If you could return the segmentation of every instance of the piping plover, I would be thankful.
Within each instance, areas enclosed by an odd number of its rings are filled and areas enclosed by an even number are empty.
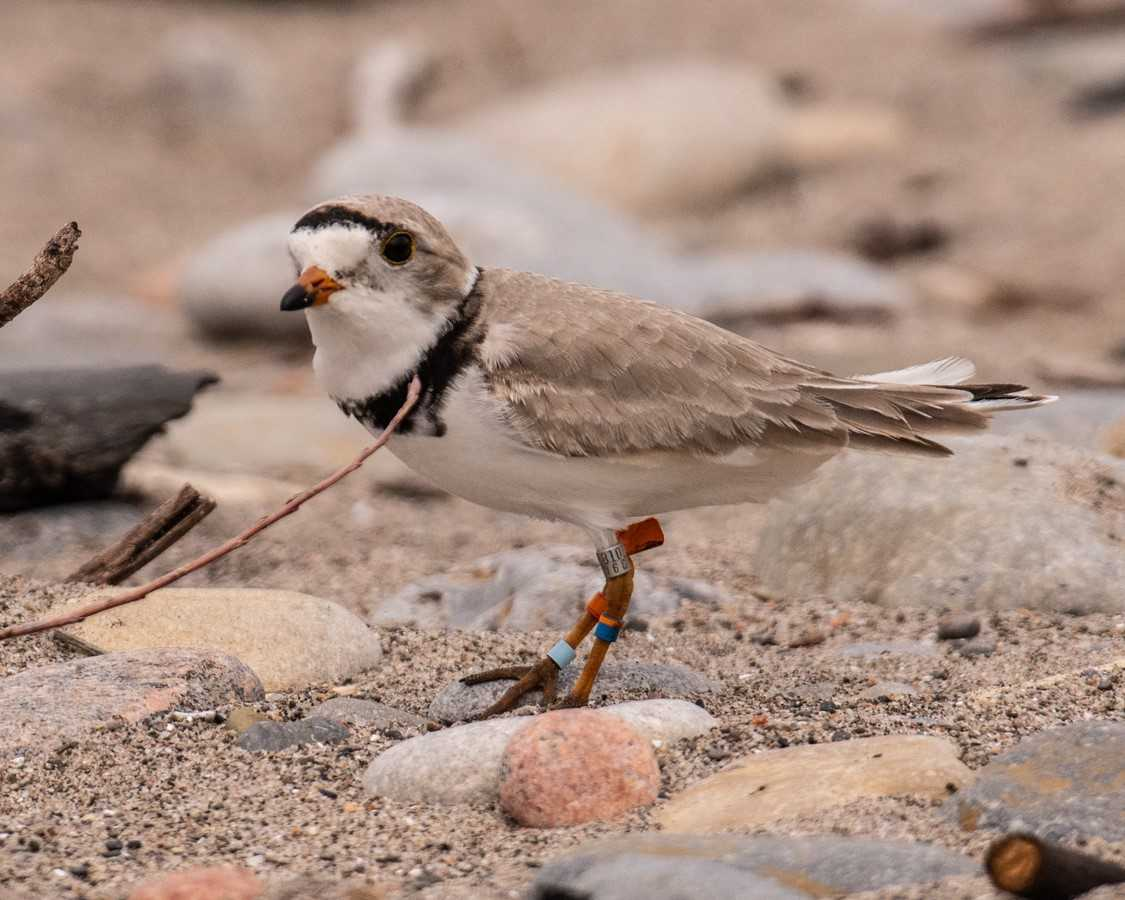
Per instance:
[[[531,274],[474,266],[435,218],[411,203],[388,196],[337,199],[313,208],[294,225],[288,241],[300,278],[281,300],[282,310],[305,310],[315,349],[314,368],[321,384],[345,412],[378,433],[401,406],[415,374],[422,383],[421,399],[386,446],[404,463],[451,493],[492,508],[573,523],[590,534],[607,582],[572,629],[536,666],[494,670],[466,680],[519,679],[484,715],[510,710],[525,694],[542,686],[547,704],[554,699],[557,674],[592,629],[596,641],[566,705],[585,705],[603,658],[620,630],[632,591],[633,555],[664,541],[653,515],[703,505],[761,502],[810,477],[823,462],[846,448],[939,456],[951,454],[936,438],[984,429],[993,412],[1036,406],[1052,400],[1012,384],[968,384],[975,367],[959,357],[872,375],[844,377],[795,361],[701,319],[626,296]]]

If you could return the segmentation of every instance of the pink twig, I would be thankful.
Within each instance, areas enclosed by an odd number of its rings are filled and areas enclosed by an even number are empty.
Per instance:
[[[421,389],[420,381],[415,376],[410,385],[404,403],[378,438],[352,462],[307,490],[291,498],[278,511],[262,518],[238,535],[201,556],[147,583],[118,596],[102,600],[59,615],[28,624],[11,626],[0,631],[0,641],[16,637],[39,633],[81,621],[90,616],[140,600],[152,592],[169,585],[187,575],[204,567],[243,546],[268,527],[297,511],[306,501],[328,489],[358,468],[388,441],[399,425],[417,402]]]

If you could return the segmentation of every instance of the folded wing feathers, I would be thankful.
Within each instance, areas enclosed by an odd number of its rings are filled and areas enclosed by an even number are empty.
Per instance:
[[[950,453],[931,437],[979,431],[993,412],[1042,404],[1053,399],[1030,394],[1021,385],[967,385],[976,370],[969,360],[953,357],[899,370],[845,379],[783,357],[749,340],[671,310],[528,275],[489,270],[493,315],[521,338],[518,352],[486,362],[488,384],[507,403],[509,421],[531,445],[570,456],[608,455],[659,450],[685,451],[703,455],[727,455],[742,448],[773,447],[823,454],[844,446],[931,455]],[[550,304],[527,303],[528,295],[553,297]],[[571,314],[558,316],[569,300]]]

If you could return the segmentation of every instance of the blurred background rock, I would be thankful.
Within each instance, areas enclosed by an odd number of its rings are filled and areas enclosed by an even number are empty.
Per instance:
[[[350,2],[129,2],[125,0],[11,0],[0,7],[6,52],[0,55],[0,271],[16,275],[59,223],[78,218],[85,232],[80,259],[53,293],[0,333],[0,368],[151,363],[220,374],[223,383],[197,399],[195,412],[148,446],[125,473],[126,499],[143,509],[187,473],[237,505],[256,505],[350,456],[367,438],[361,428],[340,418],[312,381],[305,321],[276,312],[278,297],[293,279],[284,234],[303,209],[332,195],[368,191],[407,196],[440,216],[479,263],[530,269],[625,291],[705,316],[786,352],[843,372],[882,370],[955,352],[975,359],[983,379],[1002,377],[1065,393],[1073,402],[1002,424],[1011,437],[1026,432],[1099,456],[1121,455],[1125,424],[1125,167],[1125,29],[1119,3],[1081,0],[1044,7],[1015,0],[969,0],[937,5],[916,0],[715,0],[706,4],[674,0],[354,0]],[[418,480],[389,461],[365,473],[366,489],[433,498]],[[738,512],[751,540],[761,518]],[[227,524],[221,511],[200,534]]]

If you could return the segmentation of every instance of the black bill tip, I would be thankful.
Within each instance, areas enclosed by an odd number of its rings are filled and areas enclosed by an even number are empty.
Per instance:
[[[309,293],[305,287],[299,284],[295,284],[285,292],[280,303],[280,309],[283,311],[293,311],[305,309],[313,305],[314,301],[314,297]]]

